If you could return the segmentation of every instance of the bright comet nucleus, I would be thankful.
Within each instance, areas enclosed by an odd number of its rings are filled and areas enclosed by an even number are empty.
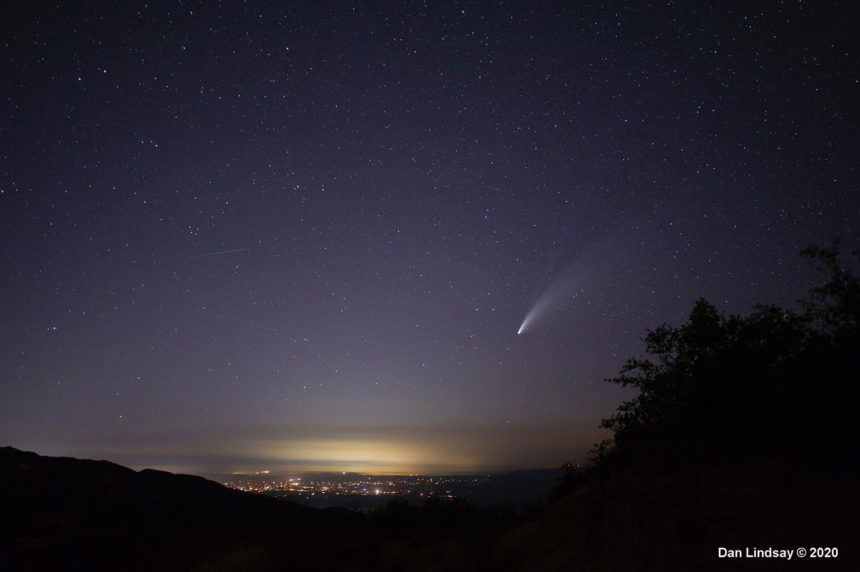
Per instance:
[[[524,319],[517,332],[517,335],[520,335],[524,333],[529,325],[534,311],[531,310]]]

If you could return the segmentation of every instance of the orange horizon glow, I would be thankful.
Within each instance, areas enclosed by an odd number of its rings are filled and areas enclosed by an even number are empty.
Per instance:
[[[329,429],[322,435],[308,428],[295,427],[256,432],[239,430],[218,436],[201,434],[177,434],[168,444],[133,437],[84,448],[40,448],[39,453],[107,460],[136,469],[152,468],[176,473],[253,475],[268,471],[273,474],[320,472],[345,472],[372,475],[423,475],[464,474],[521,469],[558,467],[562,461],[585,456],[587,449],[577,455],[568,440],[574,428],[549,424],[516,428],[480,427],[450,427],[351,428]],[[282,438],[278,433],[294,435]]]

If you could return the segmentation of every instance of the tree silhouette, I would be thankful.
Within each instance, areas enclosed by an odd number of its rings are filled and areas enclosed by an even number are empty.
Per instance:
[[[833,440],[856,428],[858,385],[854,382],[860,345],[860,280],[839,257],[838,243],[826,248],[808,247],[802,254],[815,262],[825,279],[822,285],[812,289],[797,311],[759,304],[749,316],[725,315],[706,299],[697,300],[686,322],[679,327],[663,324],[644,336],[648,357],[629,359],[616,377],[606,380],[639,390],[636,397],[621,404],[612,416],[602,421],[602,426],[614,431],[614,446],[597,451],[605,459],[608,449],[618,456],[650,443],[671,450],[703,453],[780,451],[809,444],[824,452],[838,443]],[[854,252],[854,258],[860,261],[860,253]]]

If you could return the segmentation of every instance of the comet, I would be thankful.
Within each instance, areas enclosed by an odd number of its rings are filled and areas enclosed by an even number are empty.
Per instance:
[[[533,300],[522,322],[517,331],[517,335],[521,335],[532,329],[539,323],[547,320],[554,311],[561,310],[567,302],[577,297],[584,292],[583,286],[594,272],[582,270],[582,264],[576,264],[569,267],[546,286]]]
[[[542,292],[532,304],[525,316],[517,332],[518,335],[522,335],[527,331],[535,326],[536,322],[543,321],[550,313],[550,311],[562,305],[566,294],[571,290],[565,286],[565,281],[556,281],[549,286],[546,290]]]

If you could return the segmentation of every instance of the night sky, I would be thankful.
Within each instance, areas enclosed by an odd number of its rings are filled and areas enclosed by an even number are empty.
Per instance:
[[[292,468],[396,472],[439,472],[558,466],[563,460],[582,457],[604,434],[596,427],[629,393],[603,381],[641,351],[645,329],[682,320],[700,295],[727,312],[746,312],[757,302],[792,304],[816,279],[798,250],[841,235],[851,247],[858,242],[857,103],[860,98],[854,1],[737,3],[475,3],[179,3],[16,2],[5,10],[2,26],[0,209],[0,443],[52,455],[105,458],[131,465],[195,472]]]

